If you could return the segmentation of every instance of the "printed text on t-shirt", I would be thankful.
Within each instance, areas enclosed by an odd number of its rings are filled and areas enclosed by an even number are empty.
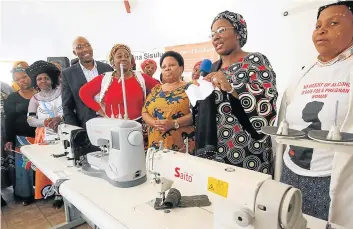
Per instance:
[[[343,82],[327,83],[319,82],[321,83],[317,83],[307,84],[303,86],[302,95],[307,94],[312,94],[312,98],[319,98],[317,99],[323,98],[327,98],[328,95],[334,93],[349,93],[350,89],[350,83],[348,82]]]

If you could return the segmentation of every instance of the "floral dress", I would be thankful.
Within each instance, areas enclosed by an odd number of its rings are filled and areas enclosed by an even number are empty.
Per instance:
[[[151,90],[151,92],[147,98],[142,112],[147,113],[157,120],[163,120],[168,119],[175,120],[191,113],[189,100],[185,92],[185,91],[190,84],[188,84],[177,88],[171,91],[166,92],[162,90],[162,85],[158,85]],[[153,127],[149,127],[148,132],[149,132],[148,139],[148,146],[158,148],[161,140],[164,147],[176,151],[185,152],[185,144],[187,139],[188,150],[189,154],[193,152],[195,148],[195,128],[193,125],[189,125],[176,129],[172,129],[164,133],[154,129]]]

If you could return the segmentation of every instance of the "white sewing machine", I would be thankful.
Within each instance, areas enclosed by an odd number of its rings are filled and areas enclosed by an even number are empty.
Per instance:
[[[208,190],[208,194],[212,195],[212,203],[214,211],[214,229],[238,229],[242,228],[253,229],[278,229],[282,228],[293,229],[307,229],[307,222],[302,213],[302,198],[300,190],[287,185],[272,180],[271,176],[264,174],[216,162],[169,150],[156,150],[151,148],[148,151],[146,162],[148,171],[155,176],[154,180],[158,186],[163,200],[166,191],[170,189],[174,181],[183,182],[189,184],[202,193]]]
[[[86,122],[87,133],[90,141],[93,145],[100,147],[101,151],[86,154],[87,162],[82,168],[85,174],[98,177],[105,179],[117,187],[127,188],[139,185],[143,183],[147,180],[144,147],[142,129],[142,125],[134,120],[128,120],[125,85],[123,70],[123,65],[120,63],[120,69],[122,82],[122,86],[124,106],[124,119],[120,118],[120,108],[119,111],[119,118],[114,117],[110,118],[106,117],[102,118],[94,118]],[[110,77],[102,80],[101,88],[105,88],[110,84],[111,80]]]
[[[86,123],[87,131],[90,141],[93,145],[101,147],[101,151],[90,153],[87,154],[87,164],[82,167],[84,173],[88,175],[104,178],[117,187],[132,187],[143,183],[147,180],[146,173],[145,156],[142,131],[142,125],[136,121],[130,120],[103,118],[95,118],[90,120]]]

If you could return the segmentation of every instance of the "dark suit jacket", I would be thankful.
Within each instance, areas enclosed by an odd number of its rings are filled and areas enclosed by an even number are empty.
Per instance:
[[[62,103],[63,107],[64,119],[65,123],[72,125],[79,126],[85,128],[86,126],[86,122],[92,118],[96,117],[96,112],[87,107],[81,100],[79,96],[79,90],[87,81],[79,62],[62,71]],[[96,60],[98,73],[101,74],[106,72],[113,71],[112,67],[110,65],[97,61]]]

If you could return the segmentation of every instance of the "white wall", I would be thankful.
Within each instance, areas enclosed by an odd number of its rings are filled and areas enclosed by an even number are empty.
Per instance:
[[[268,56],[277,74],[279,91],[283,91],[288,81],[301,67],[317,55],[311,41],[311,35],[316,19],[316,9],[283,18],[282,12],[286,9],[308,2],[304,0],[219,0],[215,1],[197,0],[142,0],[130,1],[132,14],[126,14],[123,2],[116,0],[112,1],[80,1],[76,2],[54,1],[31,2],[27,1],[1,1],[1,44],[0,59],[14,60],[23,59],[32,62],[39,59],[44,59],[48,56],[65,56],[72,57],[71,48],[72,40],[78,35],[86,36],[93,45],[96,58],[106,57],[114,43],[126,43],[135,51],[148,51],[170,45],[186,44],[207,41],[212,20],[220,11],[227,10],[242,13],[248,23],[249,37],[245,50],[261,52]]]

